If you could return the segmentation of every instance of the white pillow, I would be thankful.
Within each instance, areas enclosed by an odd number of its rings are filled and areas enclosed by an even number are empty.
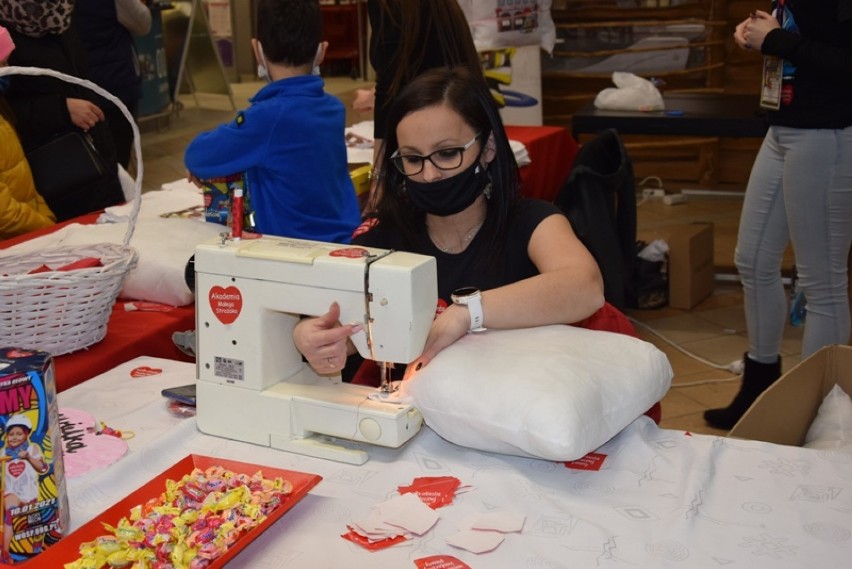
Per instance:
[[[852,399],[839,385],[835,384],[831,391],[827,394],[820,406],[817,414],[806,435],[804,447],[818,449],[852,453]]]
[[[423,414],[426,424],[445,439],[458,445],[491,452],[561,461],[575,460],[602,445],[660,400],[670,388],[673,372],[666,355],[651,344],[623,334],[590,330],[563,325],[517,330],[494,330],[467,335],[445,350],[409,380],[402,382],[402,397],[413,401]]]

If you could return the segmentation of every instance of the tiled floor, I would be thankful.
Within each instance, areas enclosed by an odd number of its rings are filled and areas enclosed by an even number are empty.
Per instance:
[[[700,415],[707,408],[726,405],[734,396],[739,386],[738,377],[723,367],[741,359],[747,345],[740,287],[736,281],[720,280],[712,296],[689,311],[666,308],[660,310],[632,311],[628,315],[635,320],[641,337],[658,346],[668,355],[675,372],[673,387],[663,401],[663,427],[702,433],[725,434],[707,426]],[[185,146],[199,132],[231,119],[234,113],[226,96],[199,96],[200,105],[191,97],[185,97],[183,109],[168,120],[143,122],[142,137],[144,172],[143,190],[158,189],[162,183],[182,178],[185,174],[182,159]],[[742,198],[734,193],[725,196],[690,195],[684,204],[668,206],[659,201],[644,202],[638,209],[639,229],[692,221],[710,221],[714,222],[715,262],[719,273],[733,274],[732,260],[740,207]],[[799,361],[801,328],[787,327],[783,350],[783,368],[787,370]],[[366,84],[345,77],[327,79],[327,90],[341,98],[349,106],[355,89]],[[255,82],[233,85],[236,108],[245,108],[248,98],[261,86]],[[347,124],[367,119],[350,112]]]

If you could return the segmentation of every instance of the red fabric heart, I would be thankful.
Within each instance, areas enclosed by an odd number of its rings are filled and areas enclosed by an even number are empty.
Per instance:
[[[240,290],[236,287],[232,286],[225,288],[218,286],[212,286],[208,295],[210,305],[214,314],[220,322],[227,325],[232,324],[240,314],[242,306],[242,298]]]
[[[24,471],[25,467],[25,463],[19,460],[15,460],[8,465],[8,473],[16,478],[20,476]]]
[[[449,555],[435,555],[428,557],[414,560],[417,569],[471,569],[469,565],[458,559]]]
[[[397,491],[401,494],[412,493],[416,493],[421,500],[432,508],[436,509],[452,503],[454,495],[461,484],[461,482],[458,478],[450,476],[442,476],[438,477],[422,477],[414,479],[411,485],[407,486],[399,486]]]
[[[137,378],[156,375],[160,374],[164,371],[159,368],[155,368],[147,366],[140,366],[131,370],[130,374],[132,378]]]
[[[46,272],[50,272],[53,270],[48,266],[44,264],[43,264],[29,271],[27,274],[37,274]]]
[[[58,268],[57,271],[68,271],[85,268],[99,267],[103,265],[100,258],[86,257],[73,262],[69,263]]]
[[[99,267],[103,265],[99,258],[89,257],[85,257],[62,266],[56,269],[56,271],[68,271],[85,268]],[[46,272],[51,272],[55,269],[43,264],[31,270],[26,274],[36,274]]]

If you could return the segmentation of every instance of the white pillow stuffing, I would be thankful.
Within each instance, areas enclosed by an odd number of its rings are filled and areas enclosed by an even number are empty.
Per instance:
[[[484,451],[562,461],[575,460],[602,445],[660,400],[670,388],[673,371],[665,354],[649,343],[626,335],[561,325],[517,330],[494,330],[467,335],[445,350],[414,376],[401,384],[402,396],[415,404],[423,414],[426,424],[442,437],[456,444]]]
[[[804,447],[809,448],[852,453],[852,399],[839,385],[835,384],[831,391],[827,394],[820,406],[819,410],[806,435]]]

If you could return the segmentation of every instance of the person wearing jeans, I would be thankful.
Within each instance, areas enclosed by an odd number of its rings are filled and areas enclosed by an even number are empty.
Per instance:
[[[852,240],[852,52],[852,0],[833,0],[817,2],[774,1],[772,14],[756,10],[737,27],[733,38],[741,48],[759,51],[770,58],[764,65],[762,104],[767,107],[770,126],[753,166],[740,220],[735,262],[742,280],[749,346],[744,358],[744,372],[739,393],[727,408],[706,410],[704,418],[712,426],[725,429],[733,427],[755,399],[781,375],[781,344],[788,311],[781,275],[781,262],[788,243],[792,243],[800,286],[806,301],[806,321],[800,356],[804,359],[826,345],[847,343],[850,332],[847,262]]]

